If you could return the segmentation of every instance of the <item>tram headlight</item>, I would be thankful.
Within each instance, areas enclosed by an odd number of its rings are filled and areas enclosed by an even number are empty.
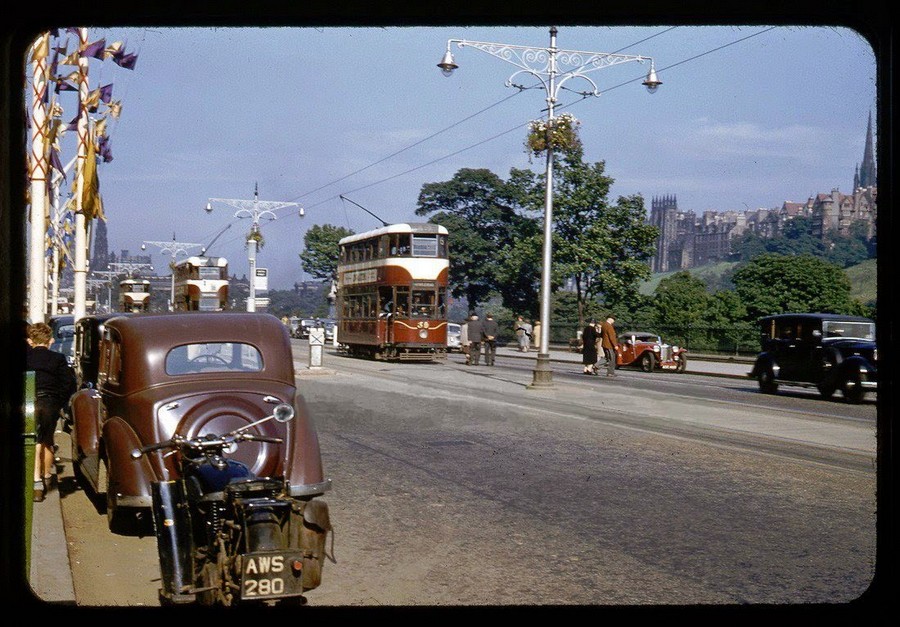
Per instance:
[[[424,328],[423,328],[419,330],[418,335],[421,339],[426,339],[428,336],[428,330]]]

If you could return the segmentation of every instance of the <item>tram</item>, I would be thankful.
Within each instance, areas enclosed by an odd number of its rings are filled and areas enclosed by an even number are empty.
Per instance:
[[[178,311],[203,311],[208,312],[228,310],[228,298],[229,284],[227,259],[223,257],[192,256],[175,263],[173,270],[174,297],[173,310]]]
[[[436,361],[446,357],[449,259],[447,228],[429,223],[398,223],[341,239],[336,299],[337,339],[340,351],[350,355],[383,360],[416,361]]]
[[[130,278],[119,281],[119,311],[127,313],[141,313],[149,311],[150,303],[150,281],[146,279],[139,279]]]

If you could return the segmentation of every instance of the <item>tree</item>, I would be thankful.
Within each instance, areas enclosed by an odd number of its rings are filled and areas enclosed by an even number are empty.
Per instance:
[[[450,181],[424,184],[420,192],[416,215],[429,217],[430,222],[445,226],[449,230],[450,262],[449,280],[453,296],[466,298],[472,310],[499,287],[498,274],[499,262],[510,250],[523,231],[528,231],[528,218],[520,215],[511,200],[510,187],[499,177],[488,169],[460,169]]]
[[[838,266],[809,255],[796,256],[768,253],[757,257],[738,269],[732,279],[737,293],[746,308],[748,318],[752,321],[767,315],[794,312],[815,312],[849,314],[857,314],[864,310],[862,305],[850,297],[851,283],[845,272]]]
[[[701,279],[694,277],[687,271],[681,271],[661,280],[654,293],[653,305],[658,323],[669,331],[673,339],[677,338],[691,346],[706,346],[709,342],[706,316],[710,308],[712,298],[707,289],[706,283]]]
[[[337,280],[337,267],[340,255],[339,242],[342,238],[354,234],[352,230],[328,224],[312,226],[304,235],[304,250],[299,255],[304,271],[314,277],[321,279],[326,282]]]
[[[607,198],[613,179],[605,174],[605,162],[589,164],[583,161],[581,149],[568,150],[554,163],[553,248],[554,280],[558,284],[567,279],[573,279],[578,305],[578,325],[584,325],[584,302],[600,297],[607,303],[616,302],[635,292],[637,283],[650,277],[649,259],[655,251],[658,228],[647,224],[643,198],[639,195],[618,198],[616,204],[609,204]],[[527,172],[518,172],[518,178],[524,185],[520,203],[535,211],[542,211],[546,176]]]

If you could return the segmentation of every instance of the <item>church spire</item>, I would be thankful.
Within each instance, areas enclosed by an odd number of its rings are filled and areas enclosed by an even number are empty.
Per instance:
[[[871,111],[869,113],[865,146],[862,164],[859,167],[856,186],[864,188],[877,186],[872,125],[872,116]]]

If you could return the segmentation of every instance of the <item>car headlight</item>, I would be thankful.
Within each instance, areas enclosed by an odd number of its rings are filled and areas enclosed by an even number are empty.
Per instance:
[[[660,352],[660,346],[658,345],[654,345],[653,347],[653,351],[656,352]]]

